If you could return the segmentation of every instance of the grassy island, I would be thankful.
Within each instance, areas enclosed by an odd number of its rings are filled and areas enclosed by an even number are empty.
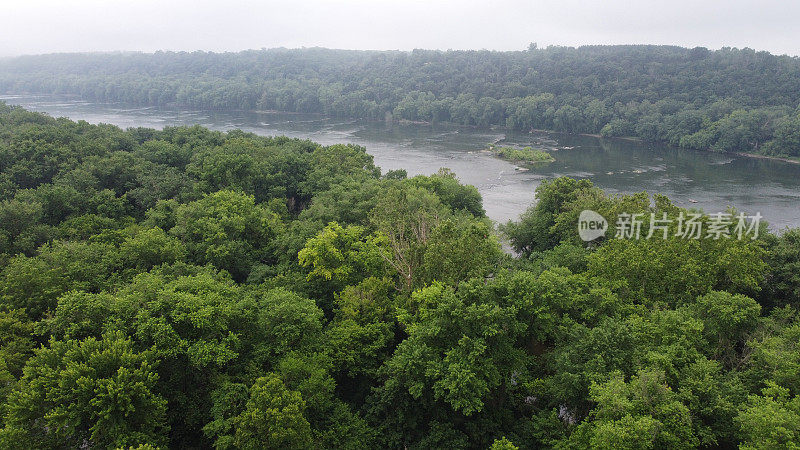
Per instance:
[[[503,146],[499,147],[490,146],[492,153],[501,158],[520,165],[534,165],[554,162],[555,158],[549,153],[545,151],[531,148],[532,147],[525,147],[521,149]]]

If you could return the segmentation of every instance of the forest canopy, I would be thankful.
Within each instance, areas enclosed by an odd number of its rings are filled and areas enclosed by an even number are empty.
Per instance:
[[[791,448],[800,444],[800,229],[773,235],[763,226],[756,239],[614,239],[612,234],[587,246],[577,235],[577,213],[588,208],[609,217],[622,211],[651,215],[689,213],[658,194],[608,195],[588,181],[560,177],[540,184],[535,205],[499,233],[485,216],[480,195],[445,168],[432,175],[408,177],[404,171],[381,172],[363,146],[319,145],[309,141],[195,127],[121,128],[53,118],[0,103],[0,448],[452,448]],[[501,249],[504,238],[516,251],[514,257]]]
[[[76,95],[90,101],[206,109],[280,110],[375,120],[393,119],[451,123],[481,127],[498,126],[521,131],[541,129],[616,137],[625,136],[687,148],[756,153],[775,156],[800,157],[800,59],[749,49],[725,48],[714,51],[701,47],[690,49],[671,46],[635,45],[531,48],[526,51],[356,51],[315,48],[255,50],[236,53],[180,52],[76,54],[57,54],[0,59],[0,92],[15,93],[25,92]]]

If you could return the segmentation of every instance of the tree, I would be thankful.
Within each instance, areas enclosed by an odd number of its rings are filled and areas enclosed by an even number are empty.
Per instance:
[[[763,149],[765,153],[780,156],[800,156],[800,115],[796,115],[781,119],[776,127],[772,140],[766,143]]]
[[[31,319],[39,319],[55,308],[57,299],[62,294],[73,289],[95,292],[108,287],[114,267],[111,257],[117,249],[112,245],[102,242],[71,242],[57,241],[40,247],[38,255],[34,257],[18,256],[10,260],[0,275],[0,301],[13,308],[24,309]]]
[[[378,178],[380,174],[380,169],[374,166],[373,157],[367,153],[365,147],[349,144],[351,145],[334,145],[315,149],[311,156],[315,163],[301,187],[303,193],[309,196],[327,190],[346,179],[359,179]]]
[[[48,233],[47,228],[41,223],[44,213],[41,204],[32,202],[23,202],[15,199],[0,202],[0,248],[0,252],[11,256],[21,253],[31,255],[36,248],[47,240]]]
[[[595,189],[589,180],[575,180],[564,176],[556,179],[544,181],[536,190],[537,203],[523,214],[520,221],[516,223],[510,222],[503,227],[503,231],[508,235],[515,251],[519,252],[527,256],[534,251],[544,251],[554,247],[560,242],[561,238],[553,230],[555,223],[556,216],[564,211],[569,202],[576,200],[582,192],[591,191]]]
[[[377,230],[380,238],[385,238],[387,251],[381,251],[381,257],[398,273],[401,289],[409,291],[419,283],[418,271],[423,263],[425,246],[435,229],[448,214],[447,210],[435,195],[424,189],[411,186],[390,187],[370,214],[370,221]]]
[[[256,205],[254,197],[231,191],[220,191],[205,196],[204,198],[178,207],[175,211],[175,225],[169,232],[180,239],[186,246],[190,260],[202,265],[209,263],[220,269],[227,270],[236,280],[245,280],[255,262],[270,263],[271,257],[270,250],[280,230],[280,221],[277,215],[262,205]]]
[[[460,184],[454,172],[443,168],[430,176],[416,176],[407,181],[409,184],[426,189],[436,194],[440,201],[446,205],[454,212],[456,212],[464,210],[476,217],[485,217],[485,212],[482,205],[482,200],[478,191],[474,186]]]
[[[763,294],[759,300],[764,304],[781,307],[786,304],[800,305],[800,229],[788,230],[779,237],[769,239],[767,249],[766,260],[769,265],[769,270]]]
[[[14,388],[17,380],[21,377],[25,363],[33,353],[34,345],[33,333],[34,329],[34,324],[28,320],[22,311],[16,310],[6,310],[0,309],[0,405],[5,404],[7,396]]]
[[[233,281],[208,269],[196,271],[189,268],[187,275],[176,267],[177,274],[171,276],[166,268],[163,272],[142,273],[118,293],[114,306],[115,312],[105,323],[117,323],[129,335],[133,337],[137,349],[150,351],[158,360],[157,368],[160,378],[156,391],[168,401],[167,421],[170,425],[170,442],[197,445],[203,444],[202,427],[210,421],[210,392],[215,388],[215,382],[227,372],[238,369],[246,363],[241,360],[248,334],[256,331],[256,325],[252,319],[255,313],[242,304],[243,293]]]
[[[491,394],[518,364],[519,351],[513,347],[514,339],[523,326],[514,320],[514,310],[489,303],[469,303],[455,294],[451,288],[435,283],[429,287],[414,293],[412,300],[417,312],[401,314],[400,321],[406,328],[409,337],[400,344],[386,366],[388,379],[384,387],[403,389],[415,399],[428,402],[432,399],[445,401],[453,410],[461,412],[466,416],[482,411]]]
[[[761,306],[752,299],[742,295],[733,295],[727,292],[713,291],[703,296],[698,298],[695,306],[698,317],[704,321],[704,335],[709,343],[713,357],[729,367],[737,365],[740,359],[739,349],[743,347],[749,337],[755,330],[760,316]]]
[[[519,447],[515,446],[512,442],[505,437],[503,437],[495,440],[489,450],[519,450]],[[535,45],[534,48],[535,50]]]
[[[800,399],[796,396],[790,396],[788,390],[770,382],[760,396],[750,396],[748,400],[736,418],[742,440],[740,448],[749,449],[781,448],[794,449],[800,448],[798,444],[800,437]]]
[[[692,434],[690,412],[677,398],[670,388],[664,384],[663,374],[651,371],[641,371],[627,383],[619,373],[605,383],[592,385],[590,397],[598,405],[591,411],[591,418],[580,425],[572,437],[576,444],[603,449],[685,448],[694,448],[697,444],[696,437]]]
[[[447,219],[434,229],[424,251],[421,271],[423,279],[427,281],[436,280],[447,284],[454,285],[471,278],[488,276],[493,271],[502,257],[502,251],[498,243],[485,223],[467,219]]]
[[[126,238],[119,246],[118,257],[119,264],[126,269],[141,272],[163,264],[171,264],[185,259],[186,249],[182,242],[164,232],[161,228],[156,227],[142,230],[131,237]]]
[[[76,447],[83,445],[106,447],[130,446],[144,444],[165,445],[168,428],[165,422],[166,401],[154,391],[159,378],[154,369],[154,361],[151,354],[136,351],[131,341],[118,333],[111,333],[98,340],[92,337],[85,340],[50,341],[49,346],[38,349],[25,368],[19,387],[10,394],[4,428],[0,434],[0,440],[5,448],[58,447],[65,445]]]
[[[318,350],[321,344],[322,324],[323,313],[312,300],[303,298],[296,294],[281,288],[276,288],[263,293],[256,293],[254,299],[256,303],[253,313],[257,314],[255,321],[256,330],[251,331],[254,357],[262,365],[273,366],[284,356],[293,351],[304,352],[312,352]]]
[[[604,245],[589,257],[589,273],[594,276],[618,282],[618,292],[629,298],[644,302],[663,302],[675,306],[690,302],[696,297],[714,290],[726,290],[733,293],[758,293],[763,283],[766,269],[763,251],[757,242],[732,239],[683,239],[672,236],[667,239],[614,239]]]
[[[800,324],[796,319],[792,320],[782,316],[789,314],[795,315],[793,310],[786,309],[775,311],[770,321],[769,332],[750,340],[745,351],[749,352],[748,370],[744,374],[751,384],[759,387],[768,381],[772,381],[789,390],[791,394],[796,395],[800,393],[800,330]]]
[[[298,253],[299,265],[311,269],[307,278],[321,280],[332,283],[335,292],[349,285],[357,284],[366,277],[373,276],[381,277],[386,271],[386,263],[382,257],[389,251],[382,242],[374,237],[367,234],[366,229],[360,226],[349,226],[343,227],[335,222],[331,222],[316,236],[308,240],[304,248]]]
[[[246,404],[245,410],[234,419],[235,432],[233,442],[237,448],[246,449],[301,449],[312,448],[312,437],[309,422],[302,416],[306,405],[298,392],[286,389],[282,381],[274,373],[258,378],[250,389],[250,397]]]
[[[379,368],[388,357],[392,349],[390,345],[394,339],[396,307],[392,294],[394,290],[392,282],[388,279],[368,278],[357,285],[348,287],[336,295],[335,301],[336,305],[335,316],[326,329],[326,343],[333,361],[334,369],[339,373],[344,373],[353,380],[360,376],[376,377]]]

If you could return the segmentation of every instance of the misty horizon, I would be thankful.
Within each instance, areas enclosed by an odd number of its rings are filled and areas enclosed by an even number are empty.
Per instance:
[[[672,45],[690,48],[750,48],[778,55],[800,56],[800,29],[794,25],[800,14],[800,5],[774,1],[758,2],[747,0],[697,3],[686,0],[666,4],[646,2],[631,4],[620,1],[598,3],[541,1],[527,2],[504,0],[490,5],[475,1],[403,2],[390,1],[370,2],[355,0],[332,2],[313,0],[260,2],[240,0],[219,4],[214,2],[181,0],[164,4],[155,0],[106,2],[93,0],[65,2],[41,0],[29,2],[9,2],[4,13],[4,26],[0,34],[0,57],[61,53],[186,51],[237,52],[251,49],[316,47],[355,50],[479,50],[502,51],[524,50],[533,41],[541,47],[554,46],[577,47],[588,45]]]
[[[529,51],[528,47],[517,49],[500,50],[496,49],[476,48],[455,49],[425,48],[420,47],[408,49],[366,49],[313,46],[289,47],[280,46],[276,47],[246,48],[235,50],[209,50],[203,49],[181,50],[168,49],[148,50],[103,50],[33,53],[14,55],[0,55],[0,59],[8,59],[54,55],[67,55],[71,54],[80,55],[121,55],[130,54],[153,55],[159,53],[202,53],[217,54],[283,50],[290,51],[308,50],[313,49],[336,51],[371,52],[391,52],[410,53],[416,51],[455,52],[496,52],[500,53],[509,52]],[[551,44],[544,46],[532,41],[531,44],[536,44],[538,50],[544,50],[550,48],[577,49],[596,47],[672,47],[685,49],[704,48],[712,52],[725,49],[742,50],[752,50],[756,52],[767,52],[775,56],[786,56],[797,59],[800,55],[791,55],[784,53],[777,53],[757,48],[728,46],[713,48],[702,46],[689,47],[680,45],[666,44],[633,43],[627,44],[595,44],[569,45]]]

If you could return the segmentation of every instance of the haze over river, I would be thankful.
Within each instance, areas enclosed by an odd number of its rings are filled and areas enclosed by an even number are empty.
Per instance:
[[[322,116],[266,112],[235,112],[195,111],[130,107],[122,105],[99,104],[52,96],[0,95],[0,100],[54,116],[120,126],[161,128],[168,126],[197,124],[216,130],[240,129],[262,135],[283,135],[311,140],[323,144],[352,143],[364,146],[384,172],[393,169],[406,169],[409,176],[434,173],[441,167],[451,168],[462,182],[476,186],[483,197],[488,216],[499,223],[516,218],[534,201],[534,189],[545,179],[563,175],[589,179],[609,193],[630,193],[642,191],[665,194],[679,206],[701,208],[707,213],[721,212],[731,205],[749,214],[760,212],[774,230],[800,226],[800,165],[717,153],[684,150],[651,144],[549,133],[517,134],[500,130],[482,130],[413,124],[391,124],[335,119]],[[516,170],[514,165],[482,152],[488,144],[502,138],[501,145],[530,146],[550,151],[557,161],[525,172]]]

